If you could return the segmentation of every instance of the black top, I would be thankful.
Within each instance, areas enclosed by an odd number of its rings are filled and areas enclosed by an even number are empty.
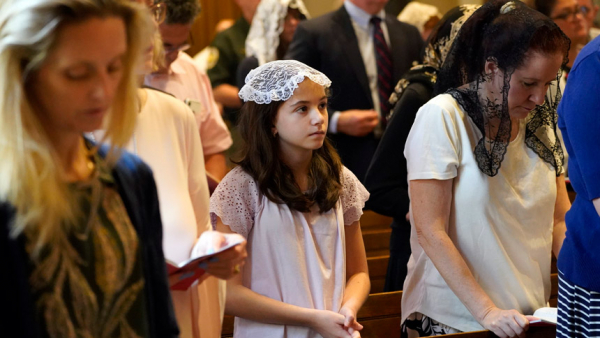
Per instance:
[[[430,77],[422,74],[423,68],[415,71],[411,70],[405,78],[409,81],[394,109],[392,117],[389,121],[385,132],[376,151],[367,173],[364,184],[371,195],[366,204],[366,208],[387,216],[395,218],[392,227],[406,224],[405,217],[409,209],[409,203],[406,160],[404,156],[404,149],[407,138],[419,108],[431,99],[433,91],[433,84]]]
[[[128,153],[124,153],[112,172],[120,196],[133,226],[138,235],[144,282],[144,293],[149,336],[158,338],[169,337],[178,337],[179,333],[170,294],[164,257],[162,249],[162,228],[156,188],[151,169],[138,158]],[[0,269],[2,277],[0,279],[0,302],[3,314],[0,318],[0,331],[4,337],[45,337],[40,324],[36,319],[34,302],[29,281],[30,272],[29,257],[25,249],[25,242],[23,234],[14,240],[9,234],[11,221],[15,212],[14,208],[7,203],[0,203]]]

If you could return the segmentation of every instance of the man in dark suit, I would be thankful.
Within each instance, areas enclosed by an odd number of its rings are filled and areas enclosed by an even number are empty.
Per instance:
[[[387,101],[395,85],[405,72],[409,70],[413,62],[419,60],[423,42],[418,30],[413,26],[400,22],[394,17],[385,14],[383,9],[388,0],[345,0],[344,4],[337,10],[317,18],[300,23],[286,55],[286,59],[295,59],[323,72],[332,80],[329,115],[329,136],[333,141],[345,165],[362,181],[375,151],[384,128],[390,107]]]

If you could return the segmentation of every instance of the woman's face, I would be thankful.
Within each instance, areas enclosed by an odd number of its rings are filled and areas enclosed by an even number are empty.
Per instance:
[[[324,87],[306,78],[304,81],[300,83],[292,96],[279,107],[272,132],[278,135],[279,142],[281,151],[287,154],[298,154],[302,152],[316,150],[323,146],[328,124],[327,97]]]
[[[288,8],[287,14],[285,18],[283,30],[280,36],[280,40],[288,45],[292,40],[296,29],[301,20],[301,14],[298,9]]]
[[[560,52],[548,55],[535,52],[529,52],[523,65],[516,69],[513,73],[510,80],[510,87],[508,95],[508,102],[509,112],[511,119],[521,119],[526,118],[530,111],[539,105],[544,103],[546,93],[550,85],[557,85],[556,80],[558,71],[563,61],[563,56]]]
[[[45,60],[29,81],[28,96],[43,125],[53,133],[74,133],[79,134],[92,131],[100,128],[104,117],[113,103],[113,98],[122,78],[127,45],[126,29],[123,20],[117,17],[107,17],[105,18],[92,18],[80,23],[67,24],[59,30],[54,46]]]
[[[578,44],[585,43],[588,33],[587,25],[581,12],[580,11],[577,0],[556,0],[556,4],[553,9],[550,16],[568,38],[572,40],[572,44]]]

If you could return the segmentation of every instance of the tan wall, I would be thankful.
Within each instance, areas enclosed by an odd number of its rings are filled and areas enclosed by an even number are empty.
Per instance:
[[[343,1],[344,0],[304,0],[305,5],[306,5],[308,10],[313,17],[319,16],[340,7]]]

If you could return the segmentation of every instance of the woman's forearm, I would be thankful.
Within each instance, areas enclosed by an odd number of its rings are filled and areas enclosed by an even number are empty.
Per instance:
[[[410,182],[411,200],[411,208],[419,243],[450,288],[467,308],[478,322],[482,323],[485,316],[496,306],[491,299],[476,281],[466,262],[446,232],[448,222],[451,209],[453,180],[423,180]]]
[[[361,222],[357,221],[345,228],[346,260],[346,275],[347,273],[346,286],[342,302],[342,308],[346,308],[352,311],[355,315],[366,300],[370,291],[370,282],[366,253],[360,223]]]
[[[225,312],[230,315],[264,323],[284,325],[290,325],[311,327],[313,324],[314,310],[291,305],[259,294],[241,285],[228,282],[227,289],[227,296]]]
[[[352,276],[348,279],[342,303],[342,307],[345,307],[351,310],[355,313],[357,313],[367,299],[369,294],[370,288],[370,281],[368,273],[361,272]]]
[[[478,322],[482,323],[484,318],[495,306],[494,302],[490,298],[477,282],[461,254],[449,237],[445,231],[441,232],[437,231],[426,235],[422,234],[419,237],[419,242],[427,255],[433,263],[450,288],[466,307]]]

